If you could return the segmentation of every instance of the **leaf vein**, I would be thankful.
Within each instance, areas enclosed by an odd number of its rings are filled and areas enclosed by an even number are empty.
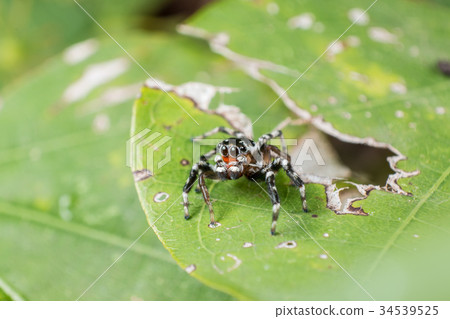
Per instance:
[[[97,230],[84,225],[78,224],[72,222],[68,223],[53,217],[31,209],[22,207],[8,203],[4,201],[0,201],[0,214],[11,216],[15,218],[20,218],[24,220],[41,224],[51,227],[55,229],[61,230],[87,238],[108,244],[120,248],[127,249],[132,242],[132,240],[108,233],[108,232]],[[130,250],[140,254],[156,258],[169,263],[174,263],[173,259],[161,252],[151,249],[144,245],[136,243]]]
[[[387,252],[393,245],[402,232],[415,216],[419,210],[425,203],[428,199],[438,188],[450,173],[450,166],[440,176],[437,180],[433,185],[423,197],[411,211],[407,217],[397,230],[389,239],[376,259],[372,266],[368,271],[368,275],[372,274],[376,267],[377,267],[381,260]]]

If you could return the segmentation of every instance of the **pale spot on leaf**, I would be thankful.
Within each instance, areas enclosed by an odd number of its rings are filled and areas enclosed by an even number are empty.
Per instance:
[[[285,241],[287,242],[283,242],[279,244],[274,248],[278,249],[287,248],[291,249],[297,247],[297,245],[296,241]]]
[[[398,110],[395,112],[395,116],[398,118],[403,118],[404,116],[404,112],[400,110]]]
[[[407,89],[405,85],[401,83],[395,82],[390,84],[390,89],[393,93],[400,94],[405,94],[407,93]]]
[[[370,27],[368,31],[369,36],[372,40],[377,42],[384,43],[392,44],[397,43],[397,36],[391,33],[385,29],[380,27]]]
[[[158,203],[168,201],[166,200],[170,197],[169,194],[168,194],[164,192],[158,192],[158,193],[154,195],[153,200]]]
[[[68,64],[72,65],[77,64],[85,60],[92,55],[98,50],[99,46],[99,42],[94,39],[88,39],[88,40],[75,44],[69,47],[64,51],[63,56],[63,60]]]
[[[311,13],[303,13],[303,14],[293,17],[292,18],[288,20],[288,25],[291,29],[295,29],[297,28],[301,29],[306,30],[311,28],[314,22],[315,18],[313,14]]]
[[[185,271],[189,274],[196,270],[196,265],[194,264],[192,264],[188,266],[185,268]]]
[[[445,114],[446,112],[445,108],[441,106],[437,107],[435,110],[436,114],[441,115]]]
[[[92,126],[94,132],[99,133],[103,133],[109,130],[110,126],[110,119],[108,115],[104,114],[98,114],[94,119]]]
[[[77,81],[73,83],[64,91],[62,99],[67,103],[73,103],[87,96],[93,89],[114,79],[128,70],[130,64],[128,60],[124,58],[120,58],[91,65],[86,68],[82,76]]]
[[[369,22],[369,17],[367,13],[363,10],[359,8],[354,8],[348,11],[348,17],[352,23],[354,23],[358,25],[367,25]]]
[[[266,8],[267,12],[271,15],[275,15],[278,14],[279,10],[279,8],[278,4],[274,2],[271,2],[267,4]]]

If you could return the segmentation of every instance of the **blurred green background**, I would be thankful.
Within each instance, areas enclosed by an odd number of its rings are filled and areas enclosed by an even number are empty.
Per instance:
[[[82,10],[73,0],[58,1],[54,0],[26,0],[22,1],[2,0],[0,4],[0,45],[2,49],[0,53],[0,86],[2,87],[47,59],[57,54],[70,45],[94,37],[105,38],[105,34]],[[79,1],[85,10],[103,25],[109,33],[117,37],[121,37],[138,30],[145,30],[150,32],[159,31],[173,33],[175,24],[192,14],[209,0],[188,0],[184,1],[172,0],[135,0],[110,2],[101,0],[99,1]]]

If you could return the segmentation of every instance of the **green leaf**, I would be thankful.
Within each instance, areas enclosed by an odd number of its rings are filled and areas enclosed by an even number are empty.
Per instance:
[[[190,193],[192,219],[185,221],[180,203],[182,187],[189,173],[190,165],[182,166],[182,159],[193,160],[191,138],[227,122],[219,116],[202,112],[190,101],[171,93],[171,98],[158,90],[145,88],[135,104],[132,135],[148,129],[172,138],[153,154],[156,164],[164,158],[164,150],[171,147],[173,158],[150,178],[137,182],[138,193],[150,224],[171,254],[182,267],[196,265],[192,275],[207,284],[242,299],[381,300],[447,300],[449,277],[445,275],[449,259],[450,208],[448,198],[449,191],[448,106],[450,87],[448,80],[435,68],[438,58],[448,58],[450,46],[445,36],[450,32],[446,19],[449,9],[432,3],[399,1],[379,2],[369,10],[367,24],[353,26],[340,40],[340,49],[325,53],[322,59],[308,68],[352,23],[348,16],[356,4],[352,1],[328,2],[303,1],[278,4],[275,11],[272,2],[223,1],[210,6],[195,17],[189,24],[202,29],[194,35],[211,39],[214,33],[225,32],[229,37],[228,48],[245,57],[254,58],[284,66],[293,72],[276,72],[275,68],[259,69],[266,82],[273,90],[278,86],[287,90],[297,77],[289,74],[307,72],[287,93],[296,105],[314,116],[322,116],[341,133],[360,138],[371,137],[377,141],[390,144],[409,159],[397,163],[399,168],[408,171],[420,170],[420,175],[399,181],[400,186],[414,196],[405,196],[382,190],[372,190],[368,198],[358,203],[370,216],[338,215],[327,209],[323,186],[309,183],[306,188],[308,203],[312,213],[302,213],[298,191],[290,186],[285,173],[278,174],[277,183],[283,208],[277,228],[279,235],[270,237],[271,205],[263,183],[259,186],[247,180],[208,183],[217,219],[221,226],[214,229],[208,228],[209,214],[200,194]],[[233,102],[254,121],[276,99],[275,95],[262,103],[249,103],[243,97]],[[256,136],[264,132],[258,125],[270,118],[273,127],[280,122],[275,116],[287,111],[285,106],[277,104],[255,126]],[[290,28],[288,20],[305,12],[315,15],[310,28]],[[212,48],[231,59],[241,58],[216,48],[225,41],[214,40]],[[289,128],[288,138],[298,138],[305,130]],[[163,202],[154,201],[154,196],[163,191],[170,196]],[[172,97],[198,122],[199,127],[173,102]],[[282,242],[295,241],[295,248],[277,248]],[[372,1],[359,1],[357,6],[364,10],[371,5]],[[247,87],[240,85],[241,91],[246,92]]]
[[[0,126],[5,134],[0,135],[0,173],[2,181],[0,185],[0,292],[0,299],[57,300],[75,300],[95,282],[93,286],[82,296],[82,300],[230,300],[229,296],[202,285],[179,268],[151,231],[145,232],[148,226],[140,207],[126,161],[126,143],[129,133],[130,104],[147,75],[137,66],[127,61],[122,50],[108,38],[99,42],[99,48],[93,55],[77,64],[67,64],[62,56],[55,57],[1,94],[4,103],[0,110]],[[177,37],[128,35],[121,43],[147,68],[170,79],[172,70],[159,64],[161,58],[175,53],[197,58],[196,70],[208,59],[222,65],[225,61],[210,54],[203,43]],[[82,78],[86,71],[97,65],[96,76],[106,76],[105,67],[97,69],[107,61],[122,61],[107,65],[108,69],[125,67],[122,73],[98,86],[92,86],[85,96],[68,100],[67,89]],[[126,251],[122,258],[109,269],[108,268]],[[186,69],[186,76],[195,76]],[[113,93],[115,99],[107,99]],[[185,64],[180,58],[178,63]],[[92,83],[83,84],[89,87]]]

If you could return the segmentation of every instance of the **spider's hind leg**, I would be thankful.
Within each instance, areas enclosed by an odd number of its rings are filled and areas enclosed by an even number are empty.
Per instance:
[[[266,173],[265,179],[267,186],[269,195],[272,202],[273,208],[273,212],[271,230],[271,234],[274,235],[278,218],[280,207],[280,201],[277,189],[276,190],[275,179],[275,175],[274,171],[270,170]]]
[[[308,212],[305,193],[305,187],[304,183],[298,174],[294,171],[290,162],[286,159],[281,159],[281,165],[286,172],[288,176],[291,180],[299,189],[300,194],[302,201],[303,211]]]

